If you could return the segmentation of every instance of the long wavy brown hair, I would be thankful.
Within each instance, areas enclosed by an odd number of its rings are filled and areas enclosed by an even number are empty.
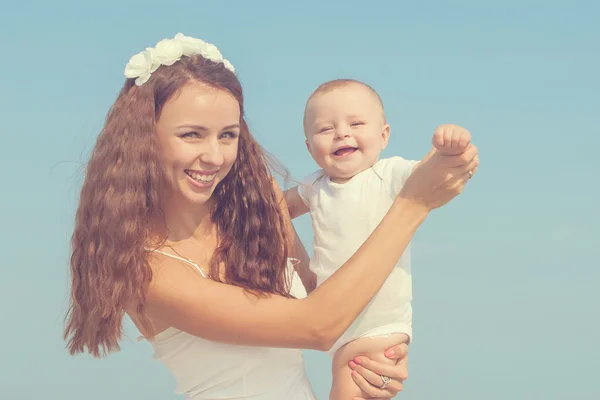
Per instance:
[[[228,175],[215,188],[211,218],[218,231],[218,246],[210,261],[210,275],[212,279],[239,286],[255,294],[277,294],[289,297],[285,265],[290,241],[285,232],[285,222],[272,181],[272,166],[279,172],[286,171],[266,153],[251,135],[244,117],[243,92],[237,77],[220,63],[214,63],[198,55],[183,58],[172,65],[159,67],[145,84],[136,87],[133,79],[128,79],[109,112],[104,127],[100,133],[88,163],[77,209],[70,264],[72,278],[71,301],[67,314],[64,336],[70,355],[86,351],[97,357],[119,349],[118,342],[122,335],[123,307],[133,301],[144,326],[151,331],[150,323],[144,316],[145,293],[153,275],[148,260],[148,246],[155,246],[166,240],[166,233],[156,241],[156,223],[165,225],[161,197],[164,183],[155,125],[164,104],[188,82],[197,81],[228,91],[238,100],[241,114],[238,156]],[[219,272],[224,267],[223,279]]]

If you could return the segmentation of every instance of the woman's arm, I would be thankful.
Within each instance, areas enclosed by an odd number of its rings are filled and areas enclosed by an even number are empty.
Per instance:
[[[154,266],[154,276],[147,292],[146,307],[148,317],[189,333],[209,340],[242,345],[328,350],[349,326],[380,288],[391,271],[419,226],[427,216],[427,210],[415,203],[399,197],[384,219],[359,250],[335,273],[305,299],[289,299],[274,295],[266,297],[254,297],[241,288],[206,279],[176,260],[166,260]]]
[[[401,193],[379,225],[353,256],[325,282],[304,299],[290,299],[275,295],[256,297],[235,286],[219,283],[202,277],[191,269],[176,260],[165,260],[160,264],[153,263],[153,278],[148,289],[146,299],[146,311],[148,317],[191,334],[214,341],[245,345],[326,350],[330,348],[378,291],[402,254],[417,229],[425,219],[431,209],[441,206],[460,193],[469,176],[468,172],[477,166],[472,157],[476,150],[451,158],[429,157],[407,181]]]

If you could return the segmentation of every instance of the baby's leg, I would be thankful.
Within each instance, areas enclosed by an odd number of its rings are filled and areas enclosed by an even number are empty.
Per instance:
[[[368,338],[361,338],[348,343],[336,351],[333,359],[332,368],[333,381],[330,396],[330,400],[350,400],[356,397],[361,397],[368,398],[369,396],[361,390],[354,381],[351,375],[352,370],[347,364],[356,356],[366,356],[375,361],[382,363],[393,365],[395,361],[389,359],[384,356],[385,350],[399,343],[408,341],[408,335],[400,333],[396,333],[380,337]]]

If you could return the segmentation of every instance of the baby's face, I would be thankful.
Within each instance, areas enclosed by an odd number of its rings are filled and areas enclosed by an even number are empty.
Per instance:
[[[386,147],[389,136],[389,127],[385,122],[382,106],[376,97],[369,89],[358,84],[351,84],[315,96],[308,103],[304,120],[307,147],[310,153],[319,166],[323,169],[334,182],[344,182],[361,172],[371,167],[378,161],[381,151]]]

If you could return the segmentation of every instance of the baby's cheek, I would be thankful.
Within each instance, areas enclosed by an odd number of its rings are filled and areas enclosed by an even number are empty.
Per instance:
[[[321,143],[315,143],[313,154],[314,158],[319,160],[322,161],[327,157],[329,156],[329,146],[327,146]]]

